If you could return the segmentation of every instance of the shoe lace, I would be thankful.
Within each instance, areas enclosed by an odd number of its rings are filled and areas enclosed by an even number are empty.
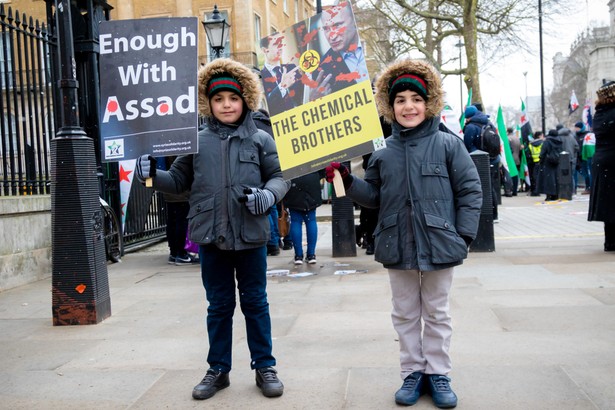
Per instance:
[[[402,389],[406,390],[406,389],[410,390],[414,390],[419,380],[419,378],[414,376],[415,375],[409,375],[409,376],[405,378],[403,384],[401,388]]]
[[[450,386],[449,381],[451,380],[444,376],[440,376],[436,377],[432,377],[432,381],[433,385],[435,391],[442,392],[446,392],[450,391]]]
[[[214,383],[219,374],[220,373],[215,371],[215,370],[209,369],[211,370],[208,370],[201,382],[200,384],[209,384]]]
[[[259,371],[265,382],[277,382],[278,380],[277,375],[275,370],[271,368],[260,369]]]

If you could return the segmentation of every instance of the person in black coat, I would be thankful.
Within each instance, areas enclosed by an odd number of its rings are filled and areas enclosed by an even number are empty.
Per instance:
[[[592,183],[590,195],[590,202],[588,216],[588,221],[600,221],[604,222],[605,241],[604,246],[604,251],[615,251],[615,81],[604,82],[597,92],[598,98],[595,104],[596,108],[593,123],[593,129],[596,139],[596,148],[592,164]]]
[[[322,176],[320,172],[314,172],[291,180],[291,186],[284,199],[284,204],[289,211],[291,220],[290,233],[294,248],[295,255],[294,262],[297,266],[303,264],[302,227],[304,222],[306,227],[307,250],[306,261],[310,264],[316,264],[315,250],[318,236],[318,230],[316,218],[316,208],[322,204],[321,189],[320,180]]]
[[[550,129],[546,138],[541,147],[540,158],[540,166],[538,180],[538,189],[540,193],[546,194],[546,201],[554,201],[558,199],[558,184],[557,179],[559,163],[549,159],[553,158],[555,153],[560,153],[563,147],[562,140],[556,129]]]

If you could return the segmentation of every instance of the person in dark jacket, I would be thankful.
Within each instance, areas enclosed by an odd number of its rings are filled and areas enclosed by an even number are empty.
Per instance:
[[[201,68],[198,73],[198,89],[199,111],[208,121],[198,134],[198,153],[178,157],[168,171],[156,171],[154,158],[145,154],[137,160],[136,175],[142,182],[148,177],[152,179],[154,189],[164,192],[180,193],[190,189],[189,240],[199,244],[202,280],[209,305],[207,311],[207,329],[209,341],[207,360],[209,367],[203,379],[192,391],[192,398],[201,400],[210,398],[219,390],[229,386],[229,373],[231,369],[233,340],[232,334],[237,292],[246,324],[247,342],[251,355],[250,365],[255,371],[256,383],[266,397],[282,396],[284,386],[277,376],[276,361],[272,353],[271,323],[266,288],[266,271],[267,267],[266,244],[271,236],[267,211],[287,193],[288,185],[283,179],[275,143],[272,136],[256,127],[251,112],[257,110],[262,99],[261,87],[255,73],[241,63],[221,57]]]
[[[188,221],[187,217],[190,209],[189,202],[189,190],[180,194],[163,193],[163,197],[167,207],[167,218],[166,233],[170,254],[168,258],[168,264],[175,265],[198,264],[200,260],[192,255],[185,249],[188,227]],[[168,169],[176,158],[175,156],[165,157],[165,168]]]
[[[375,97],[380,113],[392,126],[392,135],[386,139],[386,148],[373,152],[363,179],[353,177],[341,163],[333,162],[326,169],[327,180],[332,181],[337,169],[340,172],[348,197],[363,206],[379,207],[378,225],[375,231],[375,258],[388,269],[393,303],[392,320],[400,342],[400,361],[402,386],[395,394],[396,404],[414,405],[425,390],[429,392],[436,407],[449,408],[457,406],[457,397],[451,388],[448,375],[452,368],[449,350],[452,328],[449,312],[449,295],[455,266],[460,265],[467,256],[469,245],[476,235],[482,203],[482,194],[478,172],[461,138],[439,130],[440,113],[444,106],[441,77],[429,63],[417,60],[402,60],[388,66],[378,78]]]
[[[317,263],[315,252],[318,234],[318,228],[316,218],[316,208],[322,204],[321,190],[321,186],[320,182],[321,176],[319,172],[314,172],[291,180],[290,188],[284,199],[284,204],[289,211],[291,220],[290,231],[295,253],[294,260],[295,265],[302,265],[304,256],[302,242],[302,227],[305,222],[306,232],[307,247],[305,260],[310,264]]]
[[[615,81],[604,82],[597,92],[598,97],[595,103],[595,114],[593,120],[593,129],[596,140],[595,152],[592,163],[592,182],[588,217],[589,221],[603,221],[605,234],[604,251],[615,251]]]
[[[530,196],[540,196],[538,189],[538,182],[540,166],[540,153],[542,145],[544,141],[544,133],[541,131],[536,131],[534,134],[534,138],[530,143],[529,141],[528,151],[530,154],[528,165],[529,170],[530,168],[531,187],[531,191]]]
[[[585,138],[589,132],[583,122],[577,122],[575,125],[575,136],[578,146],[581,151],[578,155],[575,171],[573,172],[574,178],[574,192],[577,193],[578,183],[578,176],[580,172],[584,179],[584,189],[582,194],[587,196],[590,192],[591,184],[591,166],[592,158],[584,158],[585,151],[583,148]]]
[[[463,129],[464,137],[464,143],[469,154],[477,150],[482,150],[481,136],[482,128],[488,125],[494,126],[490,122],[489,115],[485,114],[473,105],[469,105],[464,112],[466,122]],[[500,156],[498,155],[493,157],[489,157],[490,165],[491,193],[492,197],[493,219],[494,223],[499,222],[498,209],[498,205],[500,201],[501,180],[500,165]]]
[[[563,146],[561,138],[558,134],[558,130],[552,129],[548,131],[547,136],[542,145],[539,157],[540,159],[540,165],[538,179],[538,192],[542,194],[546,194],[546,201],[556,201],[558,198],[558,184],[557,180],[559,160],[559,153],[562,152]],[[558,158],[556,163],[554,158]]]

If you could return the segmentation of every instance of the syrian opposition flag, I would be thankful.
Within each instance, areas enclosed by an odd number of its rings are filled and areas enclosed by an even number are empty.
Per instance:
[[[568,105],[569,111],[569,115],[573,113],[579,106],[579,104],[575,93],[573,89],[570,99],[569,106]]]
[[[585,161],[588,159],[593,157],[595,153],[595,146],[596,142],[595,135],[591,132],[586,134],[583,141],[582,152],[582,160]]]
[[[521,140],[522,144],[527,145],[527,142],[534,140],[532,137],[533,133],[526,110],[526,106],[523,100],[521,100],[521,115],[520,119],[521,131]],[[524,148],[527,149],[527,147]]]
[[[524,147],[524,152],[521,153],[520,158],[520,164],[518,172],[521,177],[522,175],[527,187],[531,186],[531,182],[526,158],[525,151],[529,149],[528,147]],[[517,135],[520,136],[522,131],[522,127],[517,127]],[[519,137],[522,145],[524,144],[523,139]],[[529,137],[531,138],[531,134]]]
[[[584,106],[582,116],[582,120],[583,124],[585,124],[587,130],[591,130],[592,124],[591,103],[589,99],[587,99]]]
[[[500,149],[500,160],[502,164],[510,174],[511,178],[518,175],[518,171],[516,167],[506,132],[507,128],[505,122],[501,105],[499,105],[497,115],[497,129],[501,140]]]
[[[451,131],[462,139],[463,139],[463,133],[462,129],[457,121],[457,117],[451,105],[445,102],[445,106],[440,114],[441,118],[441,122]]]

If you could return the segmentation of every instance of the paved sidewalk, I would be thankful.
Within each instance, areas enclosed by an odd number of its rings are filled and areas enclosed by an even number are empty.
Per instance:
[[[393,394],[399,386],[398,343],[390,321],[390,292],[386,271],[359,248],[356,257],[332,258],[330,206],[319,207],[318,264],[295,268],[291,250],[269,259],[269,269],[311,276],[270,276],[268,291],[273,323],[274,347],[280,377],[287,387],[282,398],[265,399],[255,385],[246,344],[243,317],[238,309],[235,324],[234,366],[229,387],[204,402],[191,400],[191,390],[206,371],[207,338],[204,324],[206,305],[198,266],[168,266],[168,251],[164,243],[125,256],[120,264],[108,265],[113,316],[95,326],[52,327],[50,279],[0,293],[0,409],[396,409]],[[452,385],[459,397],[459,409],[614,409],[615,401],[615,254],[603,252],[603,224],[586,222],[588,197],[548,205],[533,197],[503,198],[500,214],[501,222],[495,225],[496,252],[471,254],[468,260],[456,269],[451,302],[454,331],[451,349],[453,362]],[[423,397],[412,409],[435,409],[429,397]]]

